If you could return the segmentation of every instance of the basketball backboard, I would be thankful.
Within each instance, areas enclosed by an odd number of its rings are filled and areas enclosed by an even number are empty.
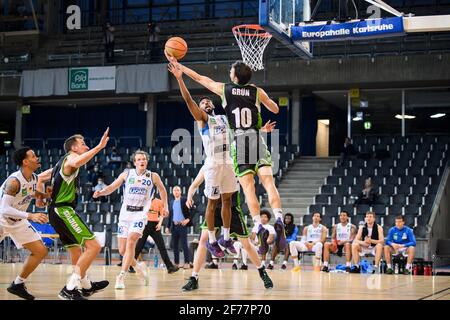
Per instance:
[[[259,15],[259,23],[264,29],[272,34],[275,38],[283,43],[294,52],[306,58],[312,57],[312,48],[310,42],[302,41],[292,41],[290,30],[290,26],[305,21],[309,21],[311,15],[310,0],[260,0]]]

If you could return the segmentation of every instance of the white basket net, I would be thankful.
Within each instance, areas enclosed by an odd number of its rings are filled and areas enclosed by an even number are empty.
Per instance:
[[[266,47],[271,39],[272,35],[264,30],[261,26],[257,25],[240,25],[232,28],[232,30],[240,49],[244,63],[246,63],[252,70],[256,71],[264,69],[263,60],[263,54]]]

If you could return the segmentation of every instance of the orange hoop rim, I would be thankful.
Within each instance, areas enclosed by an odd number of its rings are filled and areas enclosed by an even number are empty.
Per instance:
[[[271,38],[272,36],[271,34],[264,29],[259,25],[255,24],[244,24],[242,25],[234,26],[232,29],[233,34],[236,34],[242,36],[252,37]],[[238,29],[243,28],[252,29],[256,31],[264,31],[264,33],[253,33],[255,34],[246,33],[242,32]]]

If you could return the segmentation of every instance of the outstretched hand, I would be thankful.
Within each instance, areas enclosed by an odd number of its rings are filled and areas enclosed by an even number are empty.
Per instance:
[[[182,78],[182,75],[183,73],[178,63],[176,63],[170,62],[168,65],[168,70],[178,79]]]
[[[270,119],[260,130],[263,132],[267,132],[269,133],[273,131],[275,127],[276,123],[276,121],[270,122]]]
[[[176,63],[178,62],[176,58],[171,55],[165,50],[164,49],[164,53],[168,61],[172,63]]]
[[[98,145],[99,148],[101,149],[105,148],[109,140],[109,126],[104,133]]]

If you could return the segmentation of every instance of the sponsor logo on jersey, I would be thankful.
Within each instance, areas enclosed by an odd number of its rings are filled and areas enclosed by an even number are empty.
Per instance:
[[[27,189],[25,188],[23,189],[22,190],[22,196],[26,196],[27,194]]]
[[[26,195],[18,204],[18,206],[21,206],[28,203],[32,200],[32,195]]]
[[[150,177],[151,175],[151,173],[147,173],[146,176],[146,177]]]
[[[135,183],[135,179],[133,178],[129,178],[128,183],[130,184],[134,184]]]
[[[249,89],[241,88],[233,88],[232,91],[232,95],[242,96],[246,96],[249,97],[250,95],[250,91]]]
[[[217,123],[215,118],[213,117],[209,118],[211,119],[211,124],[216,124]]]
[[[129,194],[145,195],[147,192],[146,188],[134,187],[133,187],[129,189]]]
[[[219,134],[226,133],[226,126],[222,125],[219,125],[214,127],[214,132],[215,134]]]

